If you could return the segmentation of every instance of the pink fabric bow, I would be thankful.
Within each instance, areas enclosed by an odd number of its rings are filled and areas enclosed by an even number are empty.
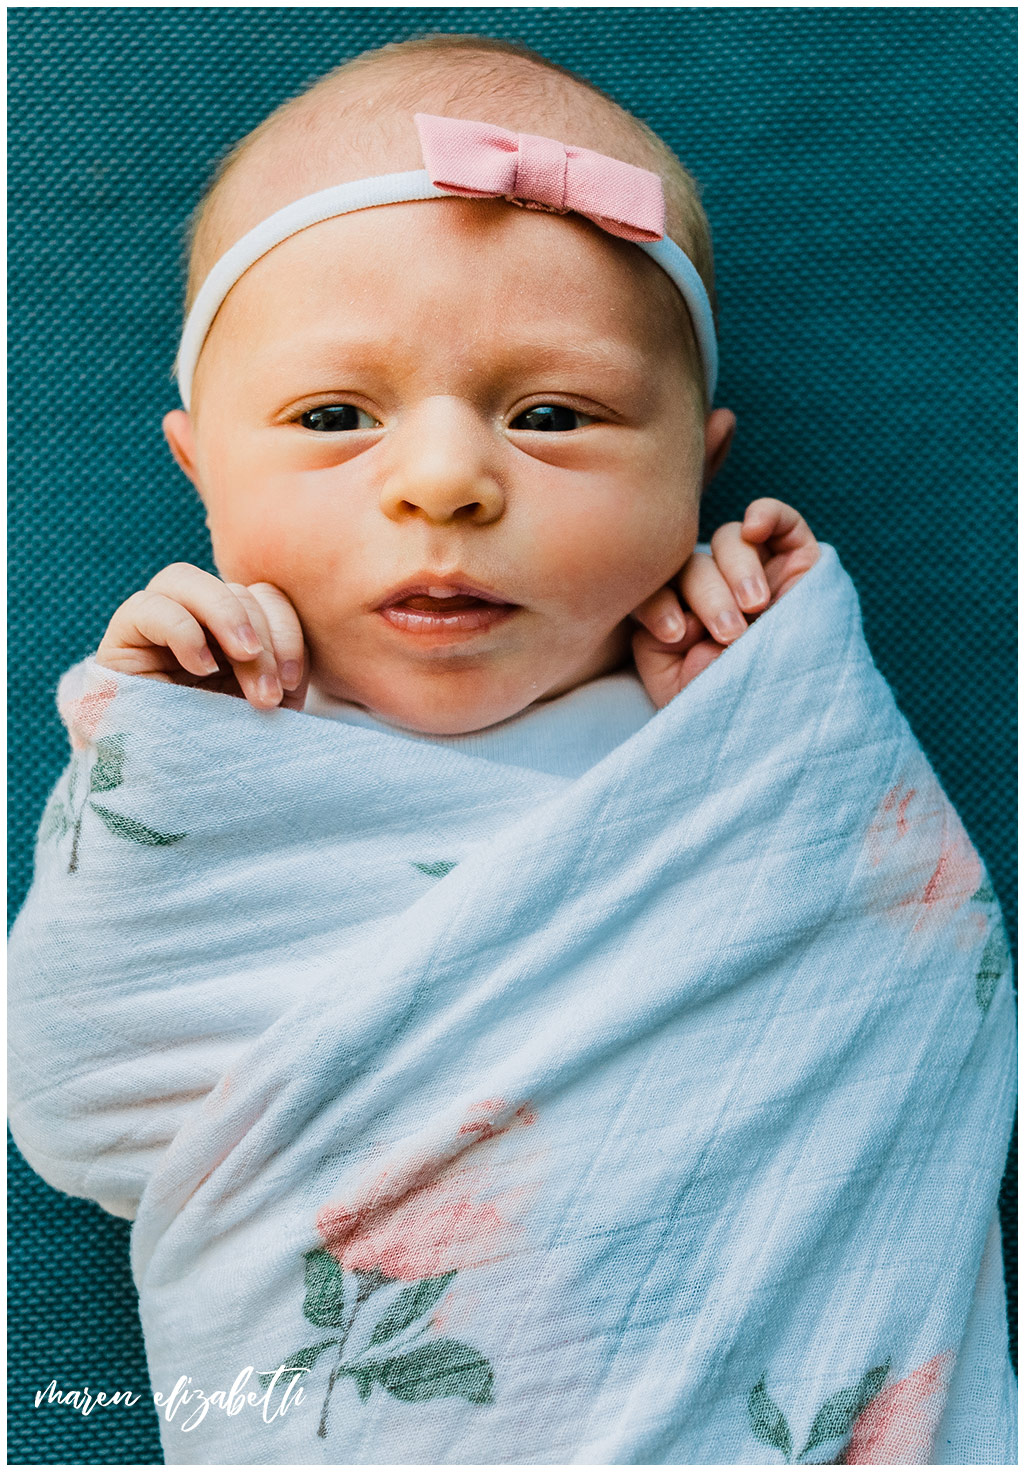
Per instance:
[[[530,208],[580,213],[610,233],[634,242],[652,242],[664,236],[665,206],[662,183],[658,174],[585,148],[569,145],[538,135],[514,132],[483,122],[417,113],[414,117],[420,137],[425,167],[435,187],[466,197],[502,197]]]

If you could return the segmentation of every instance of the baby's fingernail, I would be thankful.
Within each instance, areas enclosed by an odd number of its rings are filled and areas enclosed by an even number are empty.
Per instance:
[[[219,667],[215,658],[208,646],[204,645],[200,651],[199,656],[200,660],[209,672],[213,673],[217,672]]]
[[[752,605],[763,601],[768,595],[768,589],[762,579],[748,578],[741,583],[739,589],[739,601],[746,605]]]
[[[236,635],[246,652],[255,655],[262,651],[262,643],[254,628],[248,624],[237,626]]]
[[[725,642],[742,634],[747,626],[745,620],[736,612],[729,610],[718,615],[712,620],[711,629],[717,639],[721,642]]]
[[[301,676],[301,665],[296,660],[287,660],[282,663],[280,672],[282,685],[287,689],[292,689],[298,684]]]
[[[259,678],[257,686],[257,693],[263,699],[276,702],[281,698],[282,692],[280,683],[275,676],[264,675]]]
[[[656,631],[659,638],[666,642],[677,642],[685,636],[686,629],[685,620],[682,615],[676,612],[666,612],[657,619]]]

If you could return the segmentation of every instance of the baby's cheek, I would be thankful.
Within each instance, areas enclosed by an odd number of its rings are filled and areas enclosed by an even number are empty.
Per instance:
[[[327,517],[311,518],[294,492],[271,506],[251,497],[249,506],[225,508],[218,517],[209,517],[208,524],[217,564],[223,578],[248,584],[265,581],[277,585],[296,603],[304,598],[315,600],[350,583],[354,571],[365,566],[367,548],[356,527],[335,528]]]
[[[694,549],[697,538],[697,506],[687,507],[680,498],[660,501],[636,496],[628,506],[616,505],[612,514],[581,517],[573,537],[563,539],[551,578],[570,608],[589,620],[610,628],[679,571]]]

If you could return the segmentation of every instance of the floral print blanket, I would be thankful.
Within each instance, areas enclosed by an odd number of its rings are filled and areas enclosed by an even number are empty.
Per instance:
[[[870,657],[850,580],[830,547],[804,579],[674,701],[582,777],[566,779],[292,711],[259,712],[230,697],[107,672],[88,659],[65,674],[58,696],[73,752],[42,816],[33,885],[10,944],[12,1129],[25,1156],[51,1184],[133,1219],[133,1266],[168,1463],[286,1464],[905,1464],[1015,1461],[1015,1429],[995,1206],[1013,1116],[1014,998],[999,907],[980,859]]]

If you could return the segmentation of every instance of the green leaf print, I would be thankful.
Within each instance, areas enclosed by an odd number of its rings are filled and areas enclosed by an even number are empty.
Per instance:
[[[362,1365],[344,1366],[341,1372],[349,1376],[354,1380],[360,1401],[366,1401],[370,1396],[373,1383],[373,1369]]]
[[[125,737],[122,733],[97,739],[95,744],[97,756],[90,773],[90,792],[103,792],[112,790],[121,785],[123,781],[123,768],[125,755],[124,746]]]
[[[355,1269],[354,1274],[359,1284],[358,1295],[360,1302],[379,1289],[395,1281],[386,1275],[377,1267],[370,1270]]]
[[[284,1372],[278,1382],[280,1385],[282,1380],[287,1380],[289,1370],[305,1370],[311,1368],[324,1350],[338,1344],[338,1340],[331,1339],[300,1350],[288,1356],[284,1364]],[[262,1387],[265,1389],[272,1383],[277,1370],[269,1373],[261,1373],[259,1377]]]
[[[44,812],[39,831],[39,841],[47,841],[54,833],[61,837],[71,828],[71,822],[63,802],[56,795],[48,804]]]
[[[457,861],[438,860],[430,863],[418,862],[413,862],[413,867],[428,876],[434,878],[443,878],[457,866]]]
[[[493,1373],[487,1359],[471,1347],[454,1340],[440,1339],[403,1355],[378,1363],[367,1363],[362,1368],[372,1371],[374,1379],[391,1394],[404,1401],[413,1402],[448,1396],[462,1396],[475,1404],[490,1404],[493,1399]]]
[[[337,1385],[346,1379],[354,1385],[360,1403],[369,1400],[375,1386],[408,1403],[460,1396],[477,1405],[490,1405],[494,1398],[494,1376],[489,1360],[469,1345],[438,1335],[438,1327],[428,1315],[457,1276],[455,1268],[440,1275],[408,1282],[382,1272],[379,1267],[347,1270],[323,1247],[304,1252],[304,1315],[311,1323],[338,1330],[338,1336],[294,1352],[283,1363],[299,1370],[311,1369],[326,1349],[334,1348],[316,1433],[320,1439],[328,1438],[331,1401]],[[376,1307],[373,1295],[386,1287],[392,1290],[382,1299],[383,1309]],[[273,1371],[260,1376],[265,1389],[272,1381]]]
[[[748,1396],[748,1413],[753,1434],[757,1439],[782,1452],[788,1461],[792,1451],[792,1439],[787,1420],[783,1412],[767,1393],[763,1374]]]
[[[305,1253],[305,1294],[302,1310],[307,1320],[319,1327],[341,1327],[344,1322],[345,1294],[344,1275],[342,1268],[332,1256],[321,1247]]]
[[[444,1293],[457,1274],[453,1270],[438,1277],[424,1279],[412,1284],[396,1298],[378,1322],[369,1344],[373,1346],[392,1338],[430,1310]]]
[[[68,776],[68,807],[73,810],[78,780],[84,765],[84,754],[80,751],[74,754],[69,767]]]
[[[867,1371],[855,1385],[841,1389],[826,1400],[815,1417],[806,1443],[796,1460],[800,1461],[813,1448],[839,1437],[845,1438],[850,1432],[854,1422],[885,1381],[889,1368],[889,1361]]]
[[[186,837],[187,833],[163,833],[149,828],[125,815],[116,813],[90,800],[90,805],[95,813],[101,818],[111,832],[141,844],[152,846],[157,846],[173,844]]]
[[[1008,942],[997,897],[990,879],[987,875],[972,897],[972,903],[979,903],[988,909],[991,926],[975,978],[975,992],[976,1000],[983,1013],[987,1013],[1000,981],[1008,973],[1011,962]]]
[[[976,999],[983,1013],[987,1012],[1000,981],[1009,968],[1010,958],[1007,936],[1001,919],[997,917],[995,926],[989,934],[976,977],[975,987]]]
[[[69,770],[66,809],[55,807],[52,816],[44,821],[42,836],[49,837],[55,830],[61,838],[69,829],[73,832],[68,869],[69,873],[77,872],[79,865],[79,850],[86,807],[90,807],[113,834],[145,846],[164,846],[176,843],[188,836],[185,832],[172,833],[156,830],[124,814],[115,812],[95,801],[94,794],[113,791],[123,785],[126,737],[124,732],[98,738],[93,744],[95,758],[88,770],[87,790],[79,801],[74,798],[80,777],[85,768],[86,754],[81,750],[73,757]]]

